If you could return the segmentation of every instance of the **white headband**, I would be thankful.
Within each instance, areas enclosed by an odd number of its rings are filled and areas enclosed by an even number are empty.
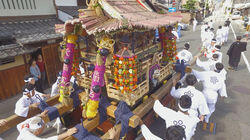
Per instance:
[[[29,126],[29,127],[31,130],[35,130],[41,128],[44,124],[44,122],[41,117],[35,117],[30,121]]]
[[[186,109],[181,107],[179,102],[178,105],[178,106],[181,111],[186,112],[190,109],[188,108]]]
[[[27,95],[27,93],[31,92],[26,88],[25,90],[24,88],[23,95]]]
[[[26,81],[26,83],[31,81],[33,78],[31,77],[32,78],[28,78],[28,80],[24,80],[25,83]]]

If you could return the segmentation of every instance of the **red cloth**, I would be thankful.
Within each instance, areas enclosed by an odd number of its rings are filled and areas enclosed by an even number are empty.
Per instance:
[[[45,70],[45,65],[43,61],[41,62],[37,61],[36,63],[38,66],[40,70],[40,72],[44,72]]]

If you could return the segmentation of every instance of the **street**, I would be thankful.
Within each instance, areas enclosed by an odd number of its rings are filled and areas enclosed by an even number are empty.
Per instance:
[[[211,116],[211,121],[217,123],[217,127],[215,135],[201,130],[199,124],[197,127],[196,133],[193,139],[196,140],[248,140],[248,133],[250,129],[250,123],[249,119],[250,111],[250,107],[249,103],[250,97],[250,89],[249,85],[250,75],[242,58],[239,67],[239,71],[228,71],[227,80],[226,82],[227,86],[227,92],[229,97],[225,100],[219,99],[217,103],[215,113]],[[189,42],[191,46],[190,49],[193,55],[197,54],[201,46],[200,31],[200,24],[197,28],[196,33],[191,30],[186,31],[182,31],[182,36],[180,40],[177,45],[178,49],[179,50],[183,49],[184,43]],[[0,110],[1,118],[4,118],[14,114],[15,103],[21,95],[20,94],[12,98],[1,102],[0,103]],[[165,123],[162,119],[158,118],[151,127],[150,130],[155,134],[163,138],[165,134]],[[231,29],[230,31],[228,43],[222,47],[223,57],[223,63],[225,68],[229,67],[228,66],[228,57],[226,53],[232,42],[235,41],[234,36]],[[16,128],[12,128],[12,129],[0,135],[3,139],[8,140],[14,140],[18,135]],[[233,27],[237,35],[242,35],[243,33],[239,26],[233,22]],[[51,129],[47,129],[42,137],[47,137],[56,134],[54,129],[53,133]],[[250,60],[250,53],[248,50],[245,54],[248,60]],[[223,23],[223,21],[217,22],[214,26],[217,30],[218,25]],[[202,90],[202,86],[200,84],[196,84],[198,89]],[[193,68],[198,69],[197,66]],[[189,28],[191,29],[191,25]]]

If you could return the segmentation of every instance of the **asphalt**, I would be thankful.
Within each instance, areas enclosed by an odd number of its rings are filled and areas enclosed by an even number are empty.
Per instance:
[[[219,99],[217,103],[215,111],[211,118],[211,121],[217,123],[216,135],[202,131],[198,126],[196,133],[193,138],[193,140],[249,140],[250,133],[250,123],[249,119],[250,111],[250,107],[249,103],[250,97],[250,88],[249,83],[250,79],[250,75],[243,60],[242,58],[239,67],[239,71],[228,71],[227,80],[227,87],[228,99],[224,100]],[[182,31],[182,36],[180,40],[177,44],[178,50],[181,50],[183,47],[185,42],[189,42],[191,46],[191,51],[194,55],[198,53],[201,46],[200,33],[200,25],[198,25],[196,32],[190,30],[186,31]],[[21,97],[21,93],[7,100],[0,101],[0,119],[5,118],[13,114],[14,114],[14,110],[16,101]],[[163,138],[164,138],[165,134],[165,122],[159,117],[153,124],[150,129],[153,133]],[[223,63],[227,68],[228,64],[228,58],[226,52],[231,44],[235,40],[231,30],[230,29],[229,39],[228,43],[222,47],[223,57]],[[18,135],[16,128],[13,128],[8,131],[0,135],[4,140],[15,140]],[[44,133],[41,137],[46,137],[56,135],[55,129],[51,128],[50,129],[46,129]],[[241,25],[236,24],[236,22],[232,22],[233,26],[237,35],[241,35],[245,32],[242,31]],[[248,60],[250,60],[250,53],[248,50],[245,54]],[[197,89],[202,89],[201,84],[197,84]],[[215,26],[216,27],[223,22],[217,22]],[[193,68],[197,69],[196,67]],[[192,29],[192,27],[189,28]]]

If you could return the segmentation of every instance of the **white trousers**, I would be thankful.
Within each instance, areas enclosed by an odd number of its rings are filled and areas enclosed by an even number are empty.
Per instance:
[[[193,27],[193,32],[197,31],[196,30],[196,26],[198,25],[194,24]]]
[[[209,119],[214,111],[215,111],[215,107],[216,103],[209,103],[207,104],[210,112],[207,116],[206,114],[205,120],[207,124],[209,121]]]

